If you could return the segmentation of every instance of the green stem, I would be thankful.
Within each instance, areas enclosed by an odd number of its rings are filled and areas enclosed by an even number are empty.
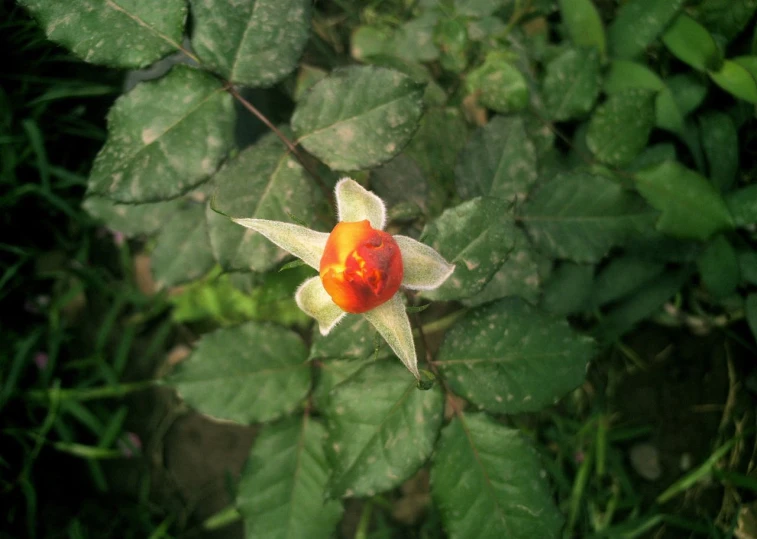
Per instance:
[[[433,333],[445,330],[452,325],[455,321],[466,313],[469,309],[465,308],[454,312],[446,316],[422,326],[422,329],[425,334]]]
[[[241,519],[241,515],[235,506],[229,506],[212,515],[202,523],[202,530],[210,531],[222,528],[231,524]]]
[[[361,517],[355,534],[354,539],[367,539],[368,531],[371,520],[373,505],[374,505],[372,500],[367,500],[364,504],[362,510]]]
[[[90,388],[79,388],[61,389],[53,388],[46,390],[37,390],[29,391],[26,395],[29,399],[41,401],[62,401],[66,400],[83,401],[93,400],[107,398],[118,398],[134,392],[145,390],[156,385],[153,380],[146,381]]]

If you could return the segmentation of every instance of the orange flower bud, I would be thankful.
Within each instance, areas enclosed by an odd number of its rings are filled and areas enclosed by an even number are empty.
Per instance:
[[[388,233],[372,228],[368,219],[357,222],[341,222],[336,225],[328,238],[320,264],[320,276],[324,287],[336,305],[348,313],[364,313],[390,300],[400,287],[403,277],[403,265],[400,249],[393,237]]]

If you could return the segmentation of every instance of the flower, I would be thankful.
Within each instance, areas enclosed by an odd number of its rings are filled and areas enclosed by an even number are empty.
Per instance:
[[[277,245],[301,259],[307,264],[319,271],[319,276],[308,279],[298,288],[295,298],[300,309],[317,320],[322,335],[326,335],[349,313],[362,314],[378,331],[412,374],[420,380],[411,326],[400,291],[400,286],[413,290],[429,290],[439,287],[454,272],[454,267],[432,248],[406,236],[389,234],[383,231],[386,221],[386,208],[381,199],[349,178],[343,178],[336,184],[335,191],[339,221],[330,234],[315,231],[295,224],[259,219],[232,219],[236,223],[255,230]]]

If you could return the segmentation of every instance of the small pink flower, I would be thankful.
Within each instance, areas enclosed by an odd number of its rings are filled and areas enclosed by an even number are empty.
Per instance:
[[[43,372],[47,366],[49,361],[49,357],[47,353],[39,351],[34,355],[33,360],[38,369]]]
[[[142,448],[142,442],[138,435],[132,432],[127,432],[118,440],[117,445],[122,454],[127,458],[132,458],[140,452]]]
[[[115,245],[119,247],[123,245],[125,241],[125,234],[119,231],[111,231],[113,239]]]

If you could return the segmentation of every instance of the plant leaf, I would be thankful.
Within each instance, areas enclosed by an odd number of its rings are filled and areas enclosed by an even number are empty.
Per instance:
[[[711,79],[719,86],[736,97],[753,104],[757,104],[757,81],[753,75],[744,67],[740,64],[730,60],[725,60],[720,70],[707,72]]]
[[[700,124],[700,135],[703,149],[707,158],[709,175],[711,181],[720,192],[728,191],[734,184],[739,167],[739,143],[737,130],[730,116],[724,113],[712,110],[700,115],[698,119]]]
[[[292,126],[298,137],[298,142],[334,170],[354,170],[372,167],[387,161],[400,152],[417,127],[422,111],[422,87],[407,76],[388,69],[365,66],[354,66],[335,70],[327,77],[315,84],[309,93],[299,102],[292,118]]]
[[[741,280],[741,275],[736,251],[726,238],[722,235],[718,235],[710,241],[697,260],[697,266],[703,282],[708,291],[716,298],[725,298],[735,292]]]
[[[344,359],[348,360],[369,359],[374,355],[378,334],[376,329],[361,315],[348,314],[327,336],[322,336],[319,331],[314,331],[313,342],[309,355],[309,359]],[[386,357],[390,352],[383,340],[379,338],[377,343],[382,345],[380,357]]]
[[[440,349],[436,363],[453,391],[481,408],[500,413],[516,413],[538,410],[551,404],[584,381],[587,363],[592,357],[594,348],[592,340],[573,331],[564,319],[545,314],[517,298],[508,298],[471,310],[448,331]]]
[[[583,50],[579,49],[568,49],[547,64],[542,91],[545,106],[551,119],[558,121],[562,121],[582,116],[590,111],[593,107],[600,90],[600,55],[596,49]]]
[[[481,291],[507,258],[514,242],[513,224],[507,213],[507,205],[498,199],[478,197],[446,210],[439,218],[427,225],[423,234],[424,242],[436,250],[451,264],[455,264],[455,270],[449,279],[438,289],[422,292],[425,297],[437,300],[449,300],[469,297]]]
[[[307,416],[286,419],[279,423],[265,426],[256,439],[248,460],[240,475],[237,496],[237,507],[244,520],[247,536],[286,539],[294,537],[328,537],[334,534],[337,525],[342,516],[343,508],[339,501],[323,501],[323,491],[327,483],[329,468],[323,449],[323,442],[326,432],[320,422]]]
[[[511,113],[525,108],[528,103],[528,89],[525,78],[511,62],[511,53],[495,50],[488,53],[483,63],[468,73],[466,77],[466,84],[468,92],[475,95],[479,103],[485,107],[501,113]]]
[[[311,2],[307,0],[257,0],[232,4],[224,0],[192,0],[193,27],[192,46],[200,59],[229,81],[253,87],[270,86],[294,70],[309,36]]]
[[[414,473],[430,455],[443,418],[443,397],[439,387],[424,392],[417,389],[415,379],[407,376],[405,369],[394,360],[370,363],[331,391],[324,411],[329,435],[326,451],[333,465],[333,472],[329,482],[330,496],[337,497],[368,496],[398,486]]]
[[[207,236],[207,228],[204,216],[204,207],[197,204],[191,204],[174,214],[158,235],[156,245],[151,255],[151,265],[158,289],[173,286],[199,278],[209,271],[213,266],[214,262]]]
[[[180,199],[150,204],[133,205],[116,203],[106,198],[95,196],[90,196],[83,202],[82,206],[91,216],[102,221],[111,230],[121,232],[128,236],[134,236],[142,234],[149,235],[159,231],[174,214],[179,211],[186,202]]]
[[[166,380],[188,404],[202,413],[217,418],[246,424],[273,420],[298,408],[308,392],[311,380],[310,365],[306,360],[307,350],[298,335],[291,331],[275,325],[249,322],[244,324],[219,330],[203,336],[194,352]]]
[[[684,13],[680,13],[662,37],[662,41],[674,56],[695,69],[701,71],[718,70],[723,62],[722,54],[712,35],[705,28],[692,18]]]
[[[563,22],[567,29],[573,44],[582,47],[595,47],[603,58],[606,54],[606,41],[604,28],[599,13],[591,0],[559,0],[559,6]]]
[[[596,109],[590,121],[586,137],[587,146],[597,159],[606,164],[619,166],[626,165],[646,146],[649,135],[655,123],[654,93],[647,90],[627,90],[610,96],[605,102]]]
[[[727,206],[713,186],[706,179],[695,172],[686,168],[676,161],[668,161],[656,166],[636,173],[635,177],[637,188],[650,204],[662,212],[656,226],[660,231],[676,237],[705,240],[715,232],[732,228],[733,222]]]
[[[757,185],[751,185],[732,192],[727,194],[726,203],[734,221],[735,226],[743,227],[757,223]]]
[[[552,499],[538,455],[518,430],[509,428],[497,423],[482,413],[456,416],[443,430],[433,461],[431,472],[432,495],[439,508],[445,529],[450,539],[504,539],[558,538],[564,520]]]
[[[259,219],[286,222],[291,221],[290,214],[304,220],[308,226],[316,222],[318,208],[323,202],[323,197],[297,160],[291,154],[274,133],[265,134],[256,144],[242,151],[216,174],[213,181],[216,186],[212,206],[225,215],[220,215],[209,208],[207,215],[211,243],[216,260],[227,270],[264,271],[272,269],[288,256],[287,252],[281,249],[260,234],[233,222],[227,217]]]
[[[528,136],[522,118],[497,116],[474,133],[459,158],[455,173],[457,191],[463,199],[469,199],[479,196],[490,196],[510,201],[521,200],[525,198],[530,187],[537,180],[537,159],[535,147]]]
[[[177,65],[164,77],[158,80],[139,84],[135,89],[118,99],[108,114],[108,140],[95,159],[89,182],[89,191],[120,202],[135,203],[159,201],[177,197],[208,178],[214,172],[232,144],[234,112],[230,96],[224,91],[220,82],[210,75],[182,65]]]
[[[684,0],[629,0],[618,11],[608,29],[609,46],[612,58],[621,59],[631,59],[641,55],[645,49],[668,25],[678,12],[684,3]]]
[[[626,190],[616,182],[602,176],[583,173],[574,173],[570,175],[559,176],[538,189],[524,205],[520,217],[530,237],[542,251],[554,257],[564,258],[578,262],[596,262],[605,256],[612,247],[621,245],[630,237],[651,229],[656,213],[636,194]]]
[[[539,306],[548,313],[561,316],[579,313],[588,309],[595,267],[591,265],[578,264],[565,261],[558,265],[552,272],[544,284],[544,290]]]
[[[44,29],[49,39],[66,47],[79,57],[88,62],[123,68],[138,68],[147,66],[169,53],[180,49],[187,9],[185,0],[167,0],[156,3],[146,0],[68,0],[64,1],[48,0],[23,0],[19,3],[28,9]]]

